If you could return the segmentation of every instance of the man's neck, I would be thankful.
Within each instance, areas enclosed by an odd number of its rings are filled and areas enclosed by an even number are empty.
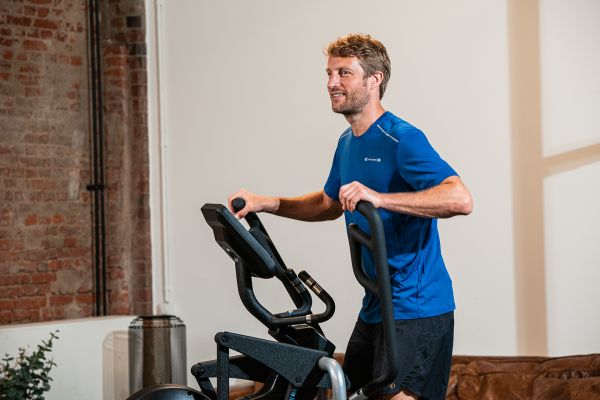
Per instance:
[[[351,126],[354,136],[360,136],[366,132],[369,128],[385,111],[380,102],[376,102],[378,103],[372,105],[368,105],[359,113],[350,115],[346,115],[345,117]]]

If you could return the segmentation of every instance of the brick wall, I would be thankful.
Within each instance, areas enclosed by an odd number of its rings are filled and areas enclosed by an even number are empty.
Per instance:
[[[91,316],[93,312],[92,234],[91,199],[86,189],[91,174],[86,0],[0,0],[0,324]],[[107,177],[107,238],[110,314],[147,313],[151,310],[146,103],[145,48],[143,41],[143,0],[130,1],[111,1],[103,10],[104,32],[103,43]]]
[[[104,18],[103,32],[105,121],[107,134],[107,170],[108,200],[111,208],[107,220],[107,230],[111,233],[107,240],[110,312],[120,314],[130,312],[141,314],[151,312],[151,264],[149,198],[149,189],[146,57],[144,3],[140,0],[103,1],[102,11]]]

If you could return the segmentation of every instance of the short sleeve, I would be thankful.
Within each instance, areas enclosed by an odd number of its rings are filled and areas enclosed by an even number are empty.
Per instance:
[[[324,187],[324,192],[331,198],[335,200],[339,200],[339,192],[341,185],[339,158],[338,151],[339,153],[339,147],[335,153],[329,175]]]
[[[433,148],[423,133],[417,129],[415,131],[402,136],[398,145],[397,158],[396,162],[400,175],[417,191],[424,190],[437,185],[447,178],[458,174],[445,162]]]

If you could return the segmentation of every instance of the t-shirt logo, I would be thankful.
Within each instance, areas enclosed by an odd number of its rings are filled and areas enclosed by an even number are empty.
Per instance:
[[[364,160],[366,162],[376,162],[378,163],[382,161],[382,159],[381,158],[377,158],[365,157]]]

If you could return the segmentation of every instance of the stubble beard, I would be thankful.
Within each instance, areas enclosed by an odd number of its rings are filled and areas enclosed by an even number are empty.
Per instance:
[[[363,111],[364,107],[369,103],[370,97],[365,84],[363,87],[355,90],[346,94],[346,101],[341,104],[335,105],[332,101],[332,109],[335,113],[339,113],[345,116],[349,116],[357,114]]]

